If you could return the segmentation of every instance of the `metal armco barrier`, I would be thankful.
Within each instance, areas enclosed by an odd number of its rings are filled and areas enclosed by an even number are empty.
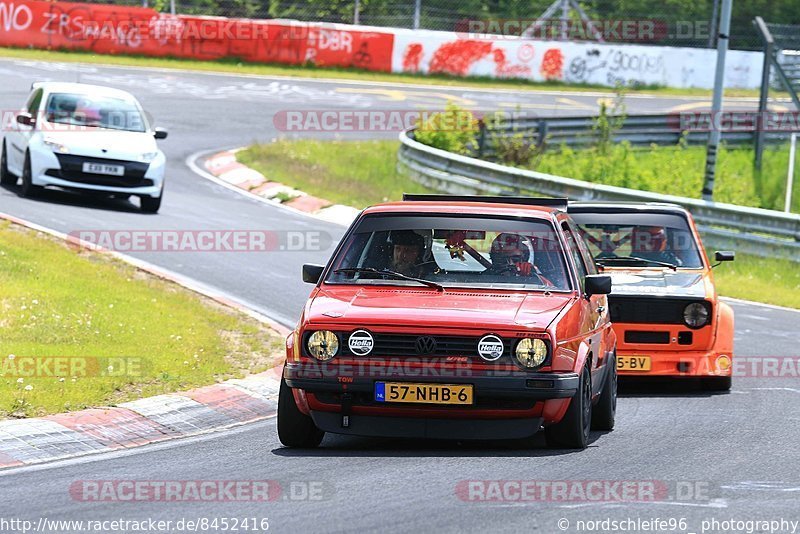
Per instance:
[[[398,168],[414,180],[438,191],[455,194],[533,194],[568,198],[574,200],[599,200],[670,203],[684,206],[692,213],[703,235],[706,245],[719,249],[727,248],[766,257],[778,257],[800,261],[800,215],[661,194],[587,182],[574,179],[510,167],[433,148],[415,141],[412,132],[400,133],[401,146],[398,155]]]
[[[577,117],[513,117],[490,129],[483,129],[478,138],[479,146],[475,154],[489,160],[495,155],[494,140],[500,138],[508,138],[521,134],[525,140],[537,145],[545,142],[548,147],[556,149],[562,145],[578,148],[593,144],[598,136],[593,130],[597,116],[581,116]],[[704,129],[703,122],[711,119],[708,112],[677,112],[670,114],[632,115],[626,117],[622,126],[612,133],[613,142],[627,142],[636,147],[655,145],[677,145],[682,139],[689,145],[705,145],[708,139],[708,130]],[[736,146],[752,144],[755,137],[754,128],[758,121],[758,115],[754,112],[737,112],[723,112],[720,120],[732,126],[731,131],[722,131],[722,139],[727,145]],[[775,143],[788,140],[791,132],[788,128],[795,125],[800,127],[800,115],[796,120],[794,115],[773,113],[775,130],[765,132],[764,139],[766,143]]]

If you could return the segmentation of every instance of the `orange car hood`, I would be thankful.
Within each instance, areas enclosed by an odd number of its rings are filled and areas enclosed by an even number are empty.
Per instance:
[[[333,287],[329,286],[320,290],[309,304],[306,314],[306,321],[316,325],[348,323],[351,327],[384,325],[389,326],[473,328],[491,331],[522,326],[535,329],[545,329],[574,297],[572,293],[554,293],[546,295],[542,293],[490,291],[482,290],[448,290],[444,294],[433,289],[370,287]]]
[[[684,272],[662,271],[650,269],[644,270],[618,270],[606,269],[603,274],[611,275],[612,281],[612,296],[625,296],[648,295],[699,298],[706,298],[706,289],[703,274],[698,272]]]

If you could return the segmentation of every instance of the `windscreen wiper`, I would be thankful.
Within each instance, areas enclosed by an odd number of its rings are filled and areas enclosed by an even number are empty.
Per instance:
[[[612,257],[596,258],[595,262],[602,265],[607,262],[622,261],[637,261],[655,264],[673,269],[673,270],[677,270],[677,265],[668,262],[664,262],[656,260],[650,259],[634,256],[610,256]]]
[[[378,269],[367,267],[361,268],[342,268],[334,270],[334,274],[345,273],[370,273],[388,276],[398,279],[413,281],[427,286],[435,288],[439,291],[444,292],[445,288],[440,284],[427,280],[419,278],[408,276],[398,272],[386,269]]]

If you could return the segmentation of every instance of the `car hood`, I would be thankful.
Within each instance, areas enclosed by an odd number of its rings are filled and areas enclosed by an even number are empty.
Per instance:
[[[498,330],[516,326],[537,329],[545,329],[574,297],[571,293],[540,293],[481,290],[459,290],[449,289],[444,293],[431,289],[345,286],[333,288],[329,286],[319,290],[309,303],[306,312],[306,321],[318,325],[346,323],[353,327],[412,325],[416,327],[446,327],[488,330]]]
[[[69,154],[112,159],[126,159],[138,160],[141,154],[148,152],[154,152],[158,150],[155,140],[151,132],[136,132],[108,129],[88,129],[83,131],[63,131],[55,130],[42,132],[42,138],[64,145],[69,148]]]
[[[680,297],[706,298],[706,288],[705,279],[702,273],[691,273],[653,270],[629,271],[622,272],[607,270],[603,273],[610,275],[612,279],[612,296],[629,296],[646,295]]]

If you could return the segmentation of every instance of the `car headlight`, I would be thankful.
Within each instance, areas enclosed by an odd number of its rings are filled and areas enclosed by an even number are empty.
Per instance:
[[[42,141],[45,145],[55,152],[64,153],[70,153],[69,147],[63,144],[52,138],[44,137]]]
[[[691,328],[699,328],[707,324],[709,320],[709,311],[708,307],[701,303],[697,302],[698,303],[692,303],[686,306],[683,313],[683,318],[686,325]]]
[[[327,361],[331,359],[337,354],[339,347],[339,340],[335,333],[325,330],[320,331],[316,331],[310,335],[307,341],[307,348],[310,354],[315,358],[321,361]]]
[[[147,152],[140,154],[139,159],[142,162],[150,162],[154,160],[158,155],[158,152],[153,151],[155,152]]]
[[[542,339],[534,338],[525,338],[518,341],[515,351],[515,356],[517,360],[523,367],[530,368],[535,368],[541,366],[545,361],[548,352],[547,345]]]

